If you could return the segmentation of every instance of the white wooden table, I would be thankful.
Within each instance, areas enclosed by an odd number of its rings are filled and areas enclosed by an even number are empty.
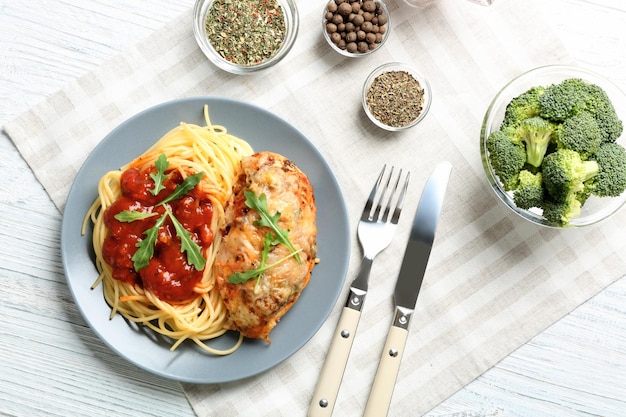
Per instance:
[[[86,325],[75,307],[64,280],[59,252],[61,216],[7,136],[0,134],[0,261],[0,347],[0,415],[32,416],[39,415],[130,415],[192,416],[193,412],[178,384],[146,373],[130,365],[110,351]],[[431,412],[429,416],[626,416],[626,278],[623,278],[539,335]],[[193,0],[170,1],[166,0],[0,0],[0,124],[5,123],[74,79],[96,67],[193,5]],[[626,3],[622,0],[532,0],[542,11],[577,62],[606,76],[626,90]]]

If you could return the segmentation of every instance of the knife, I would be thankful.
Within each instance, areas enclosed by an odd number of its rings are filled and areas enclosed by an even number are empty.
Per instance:
[[[435,233],[452,167],[449,162],[442,162],[435,167],[423,190],[412,227],[394,292],[395,309],[393,321],[387,337],[365,410],[364,417],[379,417],[387,415],[405,346],[408,335],[409,323],[417,301],[418,296],[423,280],[434,239]]]

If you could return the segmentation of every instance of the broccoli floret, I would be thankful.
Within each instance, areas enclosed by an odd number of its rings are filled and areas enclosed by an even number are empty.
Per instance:
[[[560,122],[586,109],[585,98],[585,91],[588,84],[580,78],[569,78],[557,84],[553,84],[547,87],[544,94],[540,97],[540,116],[553,121]]]
[[[577,199],[575,194],[571,194],[564,201],[558,201],[550,199],[545,200],[542,207],[543,209],[543,217],[550,222],[562,226],[566,226],[574,218],[580,215],[582,203]]]
[[[519,184],[513,195],[514,201],[517,207],[524,209],[529,209],[533,207],[541,207],[544,199],[544,190],[542,182],[542,175],[540,172],[535,174],[527,170],[522,170],[519,174]]]
[[[604,134],[603,138],[605,143],[609,143],[614,142],[622,135],[623,129],[623,122],[619,118],[616,113],[614,109],[605,108],[603,111],[598,111],[595,115],[596,120],[601,131]]]
[[[583,112],[589,112],[596,120],[604,142],[614,142],[621,134],[623,130],[623,123],[619,118],[610,99],[604,90],[595,84],[587,82],[579,78],[570,78],[559,83],[548,86],[540,99],[540,110],[539,115],[543,118],[556,122],[564,122],[569,118]]]
[[[542,166],[543,183],[550,196],[557,202],[564,202],[569,199],[576,198],[576,194],[582,192],[585,186],[584,182],[597,175],[599,171],[599,164],[595,161],[584,161],[577,152],[567,149],[559,149],[554,152],[547,155],[544,159]]]
[[[584,182],[583,183],[583,189],[577,193],[576,194],[575,198],[581,203],[581,207],[584,205],[587,200],[593,193],[596,187],[594,179],[595,177],[594,177]]]
[[[597,152],[603,140],[603,136],[594,116],[586,110],[566,119],[562,124],[558,125],[554,136],[558,147],[573,150],[579,153],[585,160]]]
[[[604,143],[600,148],[595,158],[599,167],[599,171],[593,182],[594,186],[593,193],[601,197],[615,197],[620,195],[626,188],[626,149],[617,143]]]
[[[539,117],[531,117],[521,122],[518,128],[518,139],[524,142],[527,154],[526,163],[538,168],[541,164],[551,141],[552,135],[555,129],[553,124]]]
[[[518,183],[518,176],[526,161],[526,152],[523,144],[517,141],[511,133],[509,129],[500,129],[491,133],[487,139],[486,146],[489,153],[489,159],[496,174],[502,183],[505,190],[511,190],[516,188]]]
[[[603,142],[608,143],[615,142],[621,135],[623,131],[623,122],[619,118],[616,113],[614,109],[605,108],[605,109],[596,113],[595,116],[597,122],[603,136]]]
[[[623,131],[623,123],[619,118],[611,101],[606,92],[600,87],[594,84],[588,84],[585,96],[585,104],[586,110],[593,115],[600,129],[604,142],[615,142],[621,135]]]
[[[504,127],[517,127],[523,120],[540,115],[539,114],[540,108],[540,98],[545,91],[545,87],[541,86],[537,86],[530,89],[511,100],[507,106],[505,112],[504,119],[501,126]]]

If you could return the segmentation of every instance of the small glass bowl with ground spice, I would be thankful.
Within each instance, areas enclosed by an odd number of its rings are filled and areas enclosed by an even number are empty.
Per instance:
[[[223,70],[236,74],[249,74],[273,66],[285,57],[294,44],[299,28],[299,18],[295,0],[197,0],[195,4],[193,30],[198,45],[211,62]]]
[[[431,105],[432,97],[430,85],[425,77],[409,65],[397,62],[393,62],[378,67],[369,75],[364,84],[362,98],[362,104],[365,112],[372,122],[381,128],[391,131],[405,130],[418,124],[427,114]]]
[[[381,0],[328,0],[324,8],[322,16],[322,31],[327,42],[334,50],[347,57],[362,57],[370,55],[381,47],[388,38],[390,30],[390,17],[386,6]]]

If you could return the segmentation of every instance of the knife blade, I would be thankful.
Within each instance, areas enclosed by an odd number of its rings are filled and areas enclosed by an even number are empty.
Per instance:
[[[387,415],[396,381],[408,334],[410,320],[414,310],[425,273],[435,236],[436,229],[440,215],[452,167],[449,162],[442,162],[435,167],[427,182],[422,193],[415,216],[394,292],[395,310],[393,320],[384,347],[365,410],[364,417],[379,417]]]

